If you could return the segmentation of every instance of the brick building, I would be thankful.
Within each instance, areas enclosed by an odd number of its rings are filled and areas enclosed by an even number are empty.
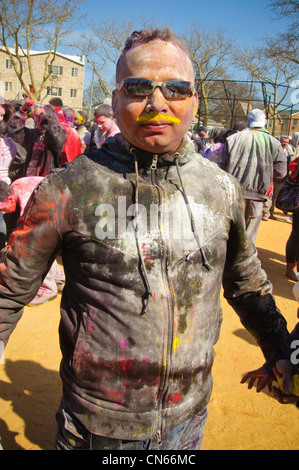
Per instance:
[[[51,77],[48,80],[45,87],[38,98],[41,103],[48,104],[50,99],[54,97],[60,97],[64,105],[68,105],[76,110],[82,109],[83,99],[84,73],[84,57],[56,53]],[[3,48],[0,48],[0,94],[7,100],[22,99],[23,90],[15,72],[12,63],[8,54]],[[30,51],[33,72],[37,87],[42,81],[45,65],[45,61],[50,51]],[[23,70],[23,77],[29,88],[31,85],[27,59],[25,55],[22,60]],[[11,49],[12,54],[15,50]]]

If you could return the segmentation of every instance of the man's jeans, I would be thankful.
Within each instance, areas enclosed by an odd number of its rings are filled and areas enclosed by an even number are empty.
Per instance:
[[[204,434],[207,417],[207,408],[189,420],[175,427],[161,437],[161,441],[159,444],[155,438],[142,441],[126,441],[122,440],[105,438],[89,433],[87,430],[71,413],[61,406],[57,414],[57,425],[56,450],[151,450],[200,450]]]

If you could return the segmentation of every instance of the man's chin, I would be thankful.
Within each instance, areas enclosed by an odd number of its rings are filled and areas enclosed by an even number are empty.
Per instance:
[[[177,142],[172,140],[170,141],[157,138],[156,139],[150,138],[152,139],[147,139],[136,141],[134,145],[141,149],[151,153],[161,154],[169,152],[174,151],[179,147],[181,140]]]

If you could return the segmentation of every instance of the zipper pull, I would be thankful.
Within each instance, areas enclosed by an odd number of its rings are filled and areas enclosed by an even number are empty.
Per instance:
[[[157,168],[158,156],[156,153],[153,157],[151,168],[152,170],[156,170]]]
[[[159,431],[157,431],[155,435],[155,437],[157,441],[157,445],[159,446],[163,445],[162,444],[161,432]]]

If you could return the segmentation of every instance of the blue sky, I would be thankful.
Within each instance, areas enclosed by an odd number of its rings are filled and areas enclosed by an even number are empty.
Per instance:
[[[246,2],[238,0],[173,0],[169,1],[157,0],[114,0],[110,2],[99,0],[85,0],[81,8],[87,16],[84,20],[84,28],[82,32],[88,32],[88,20],[100,23],[102,19],[112,19],[116,21],[129,20],[152,19],[158,26],[170,26],[178,34],[182,34],[192,25],[204,26],[212,32],[215,26],[220,26],[236,40],[236,44],[241,47],[258,45],[264,35],[271,35],[283,30],[284,26],[281,21],[275,20],[275,14],[269,7],[270,0],[251,0]],[[87,65],[85,83],[89,85],[91,81],[91,75]]]
[[[250,0],[245,2],[238,0],[174,0],[170,1],[156,0],[129,0],[125,1],[121,0],[112,0],[111,2],[95,0],[86,0],[85,4],[87,14],[92,16],[93,19],[100,22],[102,18],[110,18],[118,20],[126,19],[153,18],[160,26],[171,26],[174,31],[179,34],[183,32],[192,24],[205,25],[209,29],[213,29],[214,25],[221,25],[227,32],[232,33],[240,45],[251,45],[260,39],[265,33],[272,34],[283,29],[283,23],[274,19],[275,14],[269,7],[269,0]]]
[[[287,25],[284,19],[279,19],[269,5],[271,0],[251,0],[247,1],[233,0],[173,0],[169,1],[157,0],[114,0],[110,2],[99,0],[85,0],[82,8],[86,13],[87,17],[83,22],[88,30],[88,17],[91,21],[100,23],[102,19],[113,19],[117,22],[124,20],[152,19],[158,26],[169,26],[179,35],[184,33],[192,25],[204,26],[212,32],[215,26],[220,26],[235,39],[237,47],[256,46],[262,43],[262,38],[266,35],[272,36],[287,29]],[[89,85],[91,81],[91,73],[86,67],[85,86]]]

